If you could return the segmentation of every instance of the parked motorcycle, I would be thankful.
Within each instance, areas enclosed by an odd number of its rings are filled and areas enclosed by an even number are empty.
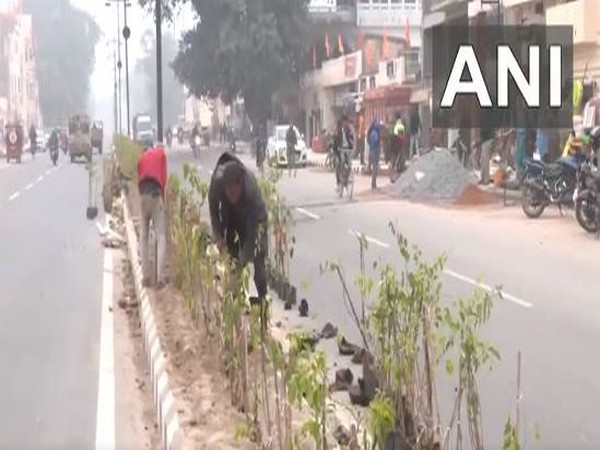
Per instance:
[[[537,218],[541,216],[546,207],[552,204],[558,205],[560,210],[563,205],[572,205],[577,178],[577,172],[579,165],[586,160],[584,152],[578,152],[575,156],[568,158],[562,158],[552,163],[546,163],[542,161],[530,160],[525,160],[525,170],[523,175],[521,204],[524,212],[529,218]]]
[[[588,159],[580,165],[577,171],[576,182],[576,186],[573,198],[575,205],[575,213],[577,221],[583,229],[590,233],[596,233],[600,234],[600,173],[598,170],[596,156],[597,152],[600,147],[600,128],[596,127],[590,133],[592,144]]]

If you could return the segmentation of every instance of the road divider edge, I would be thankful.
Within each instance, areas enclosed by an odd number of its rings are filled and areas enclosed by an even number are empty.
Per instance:
[[[184,434],[180,426],[176,399],[170,387],[167,371],[167,363],[158,333],[148,293],[142,282],[142,270],[138,255],[138,241],[125,196],[122,194],[123,213],[126,230],[128,252],[133,274],[136,294],[140,307],[140,318],[147,364],[149,369],[153,394],[153,402],[161,436],[162,448],[166,450],[184,450]]]

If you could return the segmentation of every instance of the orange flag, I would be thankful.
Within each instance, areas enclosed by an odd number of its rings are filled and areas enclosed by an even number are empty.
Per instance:
[[[372,55],[371,50],[370,43],[368,40],[366,43],[365,41],[364,48],[365,58],[367,65],[368,69],[371,66],[372,62]]]
[[[325,49],[327,58],[331,57],[330,56],[330,46],[329,39],[327,31],[325,33]]]
[[[406,32],[405,39],[407,44],[407,48],[409,48],[411,47],[410,28],[410,21],[408,16],[407,15],[406,22]]]
[[[384,60],[388,57],[388,43],[387,30],[385,29],[384,28],[383,33],[381,48],[381,55]]]
[[[313,44],[312,52],[313,68],[316,69],[317,65],[317,61],[316,48],[315,44]]]
[[[344,46],[341,33],[339,34],[338,35],[338,48],[341,55],[344,55]]]

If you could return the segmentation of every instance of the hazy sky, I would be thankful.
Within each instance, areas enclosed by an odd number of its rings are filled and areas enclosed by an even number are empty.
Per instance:
[[[103,119],[106,129],[112,129],[113,121],[113,94],[114,78],[113,45],[111,41],[115,39],[117,34],[117,5],[105,6],[106,0],[71,0],[72,4],[92,15],[99,26],[103,35],[96,49],[96,64],[94,73],[90,81],[91,85],[90,112],[96,117]],[[127,19],[131,34],[129,41],[129,59],[130,87],[135,81],[133,74],[137,60],[141,57],[140,39],[146,30],[154,30],[154,20],[153,13],[143,10],[138,4],[137,0],[131,0],[130,5],[127,9]],[[192,27],[195,22],[195,14],[189,6],[180,12],[173,24],[163,23],[163,31],[170,30],[178,39],[182,32]],[[122,87],[123,117],[125,117],[125,53],[124,40],[121,38],[121,57],[123,62],[122,77]],[[123,27],[123,2],[119,5],[121,28]],[[123,119],[123,126],[126,127],[126,123]]]

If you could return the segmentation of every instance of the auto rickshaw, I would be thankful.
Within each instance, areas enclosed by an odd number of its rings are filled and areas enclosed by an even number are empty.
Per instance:
[[[21,163],[24,143],[24,134],[22,125],[14,123],[8,123],[5,128],[5,134],[6,156],[7,162],[8,164],[12,158],[18,162],[16,163]]]

